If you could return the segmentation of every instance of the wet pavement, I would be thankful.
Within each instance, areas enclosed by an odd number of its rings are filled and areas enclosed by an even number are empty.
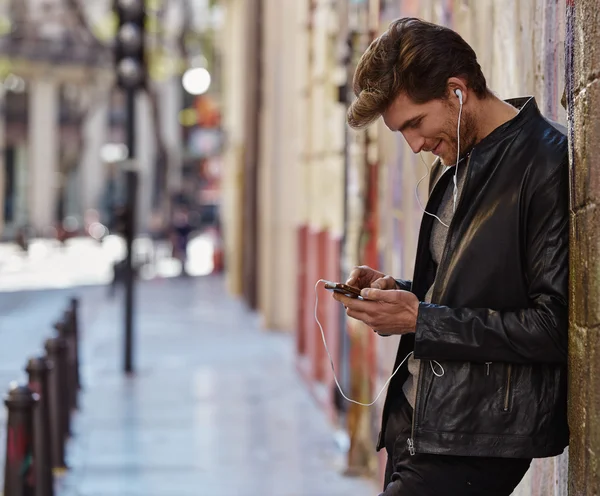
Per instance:
[[[46,291],[0,292],[0,396],[4,396],[8,390],[10,383],[14,381],[23,383],[27,381],[27,375],[24,369],[28,359],[34,356],[44,354],[44,341],[54,333],[52,326],[59,318],[66,308],[71,297],[80,296],[87,301],[101,301],[107,290],[102,287],[87,287],[75,290],[65,289]],[[6,432],[4,428],[6,420],[6,410],[3,404],[0,410],[0,468],[0,494],[2,489],[3,474],[6,440]],[[85,319],[92,322],[101,308],[98,304],[85,307]]]
[[[141,283],[137,290],[138,310],[136,322],[136,375],[127,378],[122,372],[122,312],[120,299],[107,300],[104,292],[89,290],[82,303],[82,377],[85,389],[80,398],[81,410],[74,420],[74,437],[69,444],[67,462],[71,469],[58,483],[57,496],[322,496],[363,496],[379,494],[374,481],[342,477],[345,456],[336,445],[332,427],[307,391],[294,366],[293,339],[291,335],[260,330],[257,316],[246,311],[241,303],[227,296],[221,277],[153,280]]]

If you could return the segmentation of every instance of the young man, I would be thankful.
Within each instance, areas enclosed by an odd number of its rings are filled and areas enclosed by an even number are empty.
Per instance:
[[[402,334],[394,369],[409,355],[389,387],[383,413],[382,428],[377,448],[386,447],[388,458],[383,496],[510,495],[529,467],[532,458],[559,455],[568,443],[566,375],[568,312],[568,168],[567,137],[542,117],[532,96],[504,102],[490,92],[472,48],[453,30],[411,18],[397,20],[365,52],[355,73],[354,88],[357,98],[347,113],[350,126],[361,128],[381,117],[392,132],[401,132],[414,153],[429,151],[438,156],[430,180],[430,194],[421,225],[413,281],[396,280],[366,266],[354,268],[347,283],[361,288],[364,301],[334,294],[346,307],[348,316],[361,320],[381,335]]]

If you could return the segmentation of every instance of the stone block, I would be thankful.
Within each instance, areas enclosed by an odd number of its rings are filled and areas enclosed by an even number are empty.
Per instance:
[[[574,391],[578,391],[578,394],[571,397],[569,404],[569,419],[571,438],[572,440],[585,439],[586,411],[585,407],[587,400],[587,384],[589,365],[587,361],[587,330],[576,326],[571,326],[569,336],[569,362],[571,365],[569,373],[569,390]],[[576,449],[576,445],[571,444],[571,450]]]
[[[574,82],[576,91],[580,90],[593,80],[600,76],[600,44],[597,43],[600,36],[600,11],[597,0],[578,0],[575,4],[575,26],[574,39],[575,59],[574,63],[575,77]]]
[[[577,210],[589,203],[600,203],[600,156],[597,151],[600,144],[600,78],[596,80],[575,96],[573,121],[574,131],[574,141],[573,145],[574,154],[572,168],[572,193],[571,204],[573,209]]]
[[[586,414],[587,418],[587,435],[584,440],[588,459],[587,466],[588,494],[600,494],[600,468],[599,464],[600,452],[600,389],[596,385],[600,376],[600,328],[587,330],[588,337],[587,362],[589,366],[587,381],[587,410]]]
[[[597,228],[600,224],[600,213],[595,205],[591,205],[572,215],[570,262],[571,272],[570,276],[571,284],[571,322],[581,327],[591,328],[600,325],[600,232]]]
[[[576,326],[571,326],[569,338],[569,388],[571,392],[569,400],[569,424],[570,428],[569,465],[569,494],[585,494],[587,467],[586,431],[587,417],[588,383],[587,385],[589,365],[587,361],[587,330]],[[572,391],[578,391],[574,395]]]

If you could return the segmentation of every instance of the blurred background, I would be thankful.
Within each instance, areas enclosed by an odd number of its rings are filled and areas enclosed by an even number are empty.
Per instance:
[[[568,47],[574,44],[573,23],[591,12],[564,0],[39,0],[0,0],[0,310],[2,378],[19,378],[26,358],[38,351],[64,301],[75,295],[81,304],[83,394],[68,454],[70,469],[60,494],[296,495],[377,494],[385,459],[374,451],[383,401],[370,409],[352,406],[339,395],[315,319],[315,283],[321,278],[343,282],[354,265],[366,264],[398,277],[411,278],[421,213],[414,186],[428,169],[397,136],[380,123],[363,132],[348,129],[344,115],[352,99],[352,74],[363,51],[396,17],[415,16],[456,29],[475,49],[491,89],[503,98],[534,95],[545,116],[567,125],[567,103],[574,101],[566,76],[575,71]],[[382,339],[344,315],[343,308],[321,291],[318,313],[342,387],[352,398],[370,402],[390,374],[397,344],[394,338]],[[568,463],[566,456],[536,462],[515,495],[566,494]],[[231,463],[245,466],[238,477],[231,477]],[[427,196],[425,180],[419,193],[423,203]]]

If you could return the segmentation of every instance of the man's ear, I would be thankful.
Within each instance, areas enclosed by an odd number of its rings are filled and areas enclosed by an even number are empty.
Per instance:
[[[468,90],[466,82],[464,79],[456,77],[449,78],[447,83],[449,92],[449,97],[453,99],[458,99],[457,89],[458,91],[459,89],[462,96],[462,100],[463,104],[467,102],[468,96]]]

